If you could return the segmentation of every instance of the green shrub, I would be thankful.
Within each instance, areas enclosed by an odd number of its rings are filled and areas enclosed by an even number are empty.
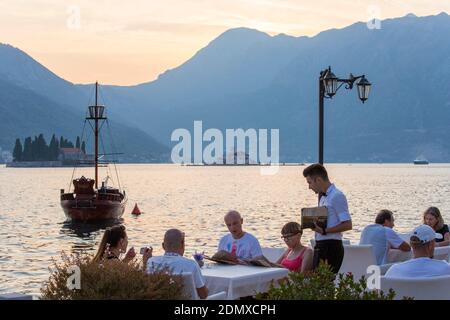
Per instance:
[[[147,274],[139,264],[134,261],[127,264],[116,260],[106,260],[99,263],[93,262],[91,256],[84,253],[67,255],[63,252],[61,255],[62,261],[60,262],[53,261],[53,268],[50,268],[51,274],[48,280],[41,289],[41,299],[50,300],[114,300],[118,299],[123,300],[135,299],[136,300],[158,300],[181,299],[185,298],[182,293],[183,284],[181,276],[177,275],[172,275],[165,270],[152,274]],[[73,266],[79,266],[81,275],[81,288],[72,290],[68,288],[67,283],[68,278],[73,274],[70,268]]]
[[[278,288],[272,285],[267,293],[257,294],[257,299],[282,300],[393,300],[395,293],[391,288],[387,294],[378,290],[367,290],[366,282],[364,278],[357,282],[353,281],[353,277],[350,273],[345,275],[339,274],[335,282],[335,275],[327,264],[321,263],[314,271],[307,274],[301,273],[291,272],[286,280],[280,283]]]
[[[338,300],[393,300],[395,296],[395,293],[391,288],[387,294],[380,290],[368,290],[366,280],[364,276],[358,281],[355,281],[352,274],[348,273],[344,275],[339,273],[338,277],[338,283],[336,288],[335,299]]]

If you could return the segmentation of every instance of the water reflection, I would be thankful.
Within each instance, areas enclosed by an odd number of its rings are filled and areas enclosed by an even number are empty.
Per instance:
[[[61,234],[70,236],[80,238],[84,240],[92,240],[97,236],[99,232],[104,230],[109,227],[122,224],[124,220],[122,219],[113,219],[94,223],[68,221],[62,222],[62,227],[60,231]]]
[[[179,228],[186,233],[186,257],[199,250],[213,255],[221,237],[228,232],[222,218],[228,209],[237,209],[244,215],[244,228],[253,233],[264,247],[286,247],[280,236],[281,227],[288,221],[299,221],[300,209],[316,205],[317,198],[309,189],[296,166],[282,166],[276,175],[268,176],[261,175],[258,167],[210,167],[206,168],[166,165],[120,165],[131,203],[137,203],[145,214],[135,217],[130,214],[132,207],[128,208],[123,220],[94,224],[64,222],[64,214],[59,205],[59,189],[73,169],[35,168],[19,169],[0,167],[0,244],[0,290],[39,294],[40,282],[48,280],[48,270],[53,258],[58,260],[61,251],[70,252],[85,250],[94,254],[106,228],[121,223],[126,225],[130,247],[153,246],[155,255],[163,254],[161,244],[166,230],[174,227]],[[445,183],[450,180],[450,165],[423,166],[401,165],[328,165],[329,174],[340,189],[346,193],[353,222],[353,230],[344,234],[346,238],[358,243],[361,230],[368,224],[373,223],[377,211],[384,208],[392,210],[396,216],[396,231],[408,232],[422,221],[422,213],[428,206],[435,205],[441,210],[445,221],[450,221],[450,188]],[[304,230],[303,239],[307,244],[313,236],[312,230]],[[2,187],[14,185],[14,192]],[[18,272],[25,272],[28,276],[19,276]]]
[[[72,251],[92,250],[95,244],[95,240],[99,238],[99,234],[103,232],[106,228],[121,224],[125,221],[122,219],[113,219],[94,223],[81,222],[67,221],[63,222],[60,230],[60,234],[71,237],[76,238],[81,240],[72,243]]]

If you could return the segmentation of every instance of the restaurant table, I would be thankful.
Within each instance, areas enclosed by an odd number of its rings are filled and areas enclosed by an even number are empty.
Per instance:
[[[413,257],[412,251],[407,252],[396,249],[390,248],[388,252],[387,261],[387,263],[394,263],[403,262],[409,260]],[[397,233],[400,238],[404,241],[409,244],[410,240],[411,232],[406,232],[404,233]]]
[[[405,252],[398,249],[389,249],[387,257],[387,263],[394,263],[401,262],[409,260],[413,257],[412,252],[412,251]]]
[[[273,280],[274,285],[279,284],[276,280],[284,278],[288,275],[288,270],[283,268],[274,268],[239,265],[228,265],[213,263],[209,263],[202,268],[202,274],[205,280],[207,288],[209,289],[209,294],[213,294],[224,290],[227,294],[227,299],[230,300],[238,299],[241,297],[252,296],[260,292],[266,292],[269,288]]]

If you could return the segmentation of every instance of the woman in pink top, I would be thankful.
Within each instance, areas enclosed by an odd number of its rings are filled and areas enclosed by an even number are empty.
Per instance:
[[[281,231],[282,237],[288,247],[286,251],[279,259],[277,263],[290,270],[296,272],[304,272],[312,270],[313,262],[313,250],[306,246],[302,245],[301,241],[302,231],[301,227],[298,223],[294,222],[290,222],[285,224]]]

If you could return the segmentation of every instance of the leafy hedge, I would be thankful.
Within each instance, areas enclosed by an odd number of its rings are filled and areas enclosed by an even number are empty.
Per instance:
[[[97,263],[92,261],[92,256],[83,253],[67,255],[63,252],[61,255],[62,261],[56,262],[54,259],[52,268],[50,268],[51,274],[49,278],[41,289],[41,299],[50,300],[127,300],[131,299],[136,300],[145,300],[150,299],[155,300],[184,299],[183,292],[183,284],[181,276],[171,274],[165,270],[152,274],[147,274],[137,262],[125,263],[115,260],[107,260]],[[73,275],[72,269],[73,265],[79,267],[80,273],[80,289],[70,289],[67,283],[70,276]]]
[[[267,293],[258,294],[257,299],[280,300],[393,300],[396,294],[391,288],[387,294],[379,290],[368,290],[364,277],[356,283],[351,274],[339,274],[337,278],[328,265],[321,263],[314,271],[307,274],[294,272],[290,273],[287,279],[279,283],[279,288],[272,285]]]

